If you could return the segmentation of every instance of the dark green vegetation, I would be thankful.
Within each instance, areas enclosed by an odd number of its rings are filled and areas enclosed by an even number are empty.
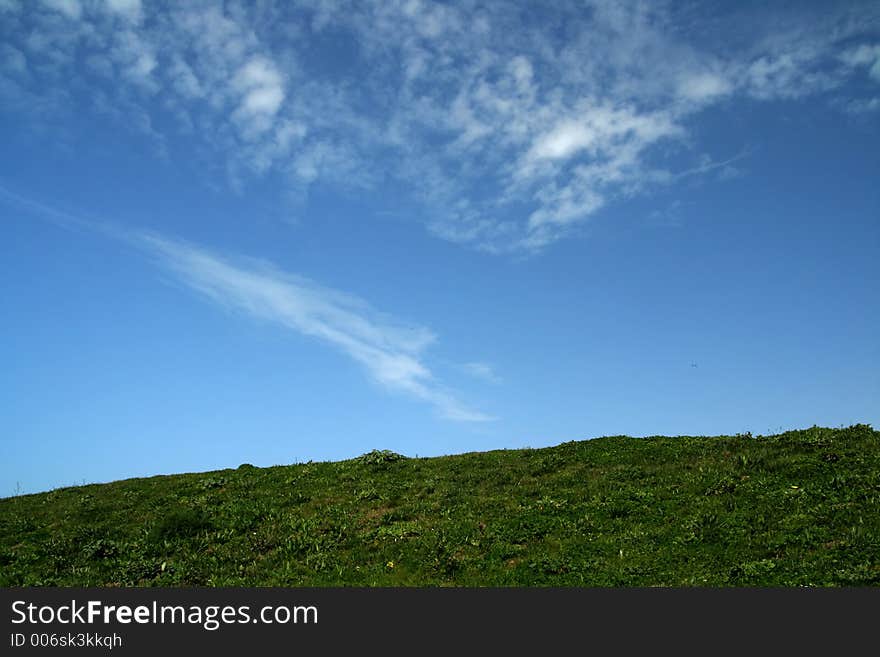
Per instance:
[[[261,468],[245,465],[235,470],[126,480],[0,500],[0,585],[272,585],[293,586],[382,585],[741,586],[766,585],[879,585],[880,577],[880,433],[865,424],[839,429],[814,428],[771,436],[647,438],[609,437],[533,450],[497,451],[427,459],[405,458],[390,452],[372,452],[350,461]]]

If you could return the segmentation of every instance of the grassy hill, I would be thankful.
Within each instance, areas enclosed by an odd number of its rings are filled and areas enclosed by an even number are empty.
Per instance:
[[[646,586],[880,585],[880,433],[865,424],[838,429],[814,428],[769,436],[601,438],[534,450],[508,450],[418,459],[377,451],[349,461],[257,468],[245,464],[234,470],[156,477],[69,488],[0,500],[0,585],[411,586],[461,585]]]

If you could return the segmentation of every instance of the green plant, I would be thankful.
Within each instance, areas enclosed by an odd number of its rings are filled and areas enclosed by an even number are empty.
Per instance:
[[[375,449],[356,458],[356,461],[362,464],[370,466],[382,465],[393,462],[405,459],[407,457],[389,450],[375,450]]]

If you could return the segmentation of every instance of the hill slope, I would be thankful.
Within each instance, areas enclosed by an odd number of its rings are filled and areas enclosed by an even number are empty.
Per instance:
[[[533,450],[509,450],[413,460],[378,451],[350,461],[232,470],[128,480],[0,500],[0,585],[246,585],[314,586],[487,585],[625,586],[666,585],[879,585],[880,577],[880,433],[865,424],[839,429],[814,428],[765,437],[608,437]]]

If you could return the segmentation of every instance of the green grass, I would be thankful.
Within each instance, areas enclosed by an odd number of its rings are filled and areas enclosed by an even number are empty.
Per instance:
[[[813,428],[770,436],[600,438],[541,449],[511,450],[417,459],[378,451],[347,461],[258,468],[246,465],[234,470],[147,478],[76,487],[0,500],[0,585],[151,586],[797,586],[879,585],[880,577],[880,433],[865,424],[837,429]]]

